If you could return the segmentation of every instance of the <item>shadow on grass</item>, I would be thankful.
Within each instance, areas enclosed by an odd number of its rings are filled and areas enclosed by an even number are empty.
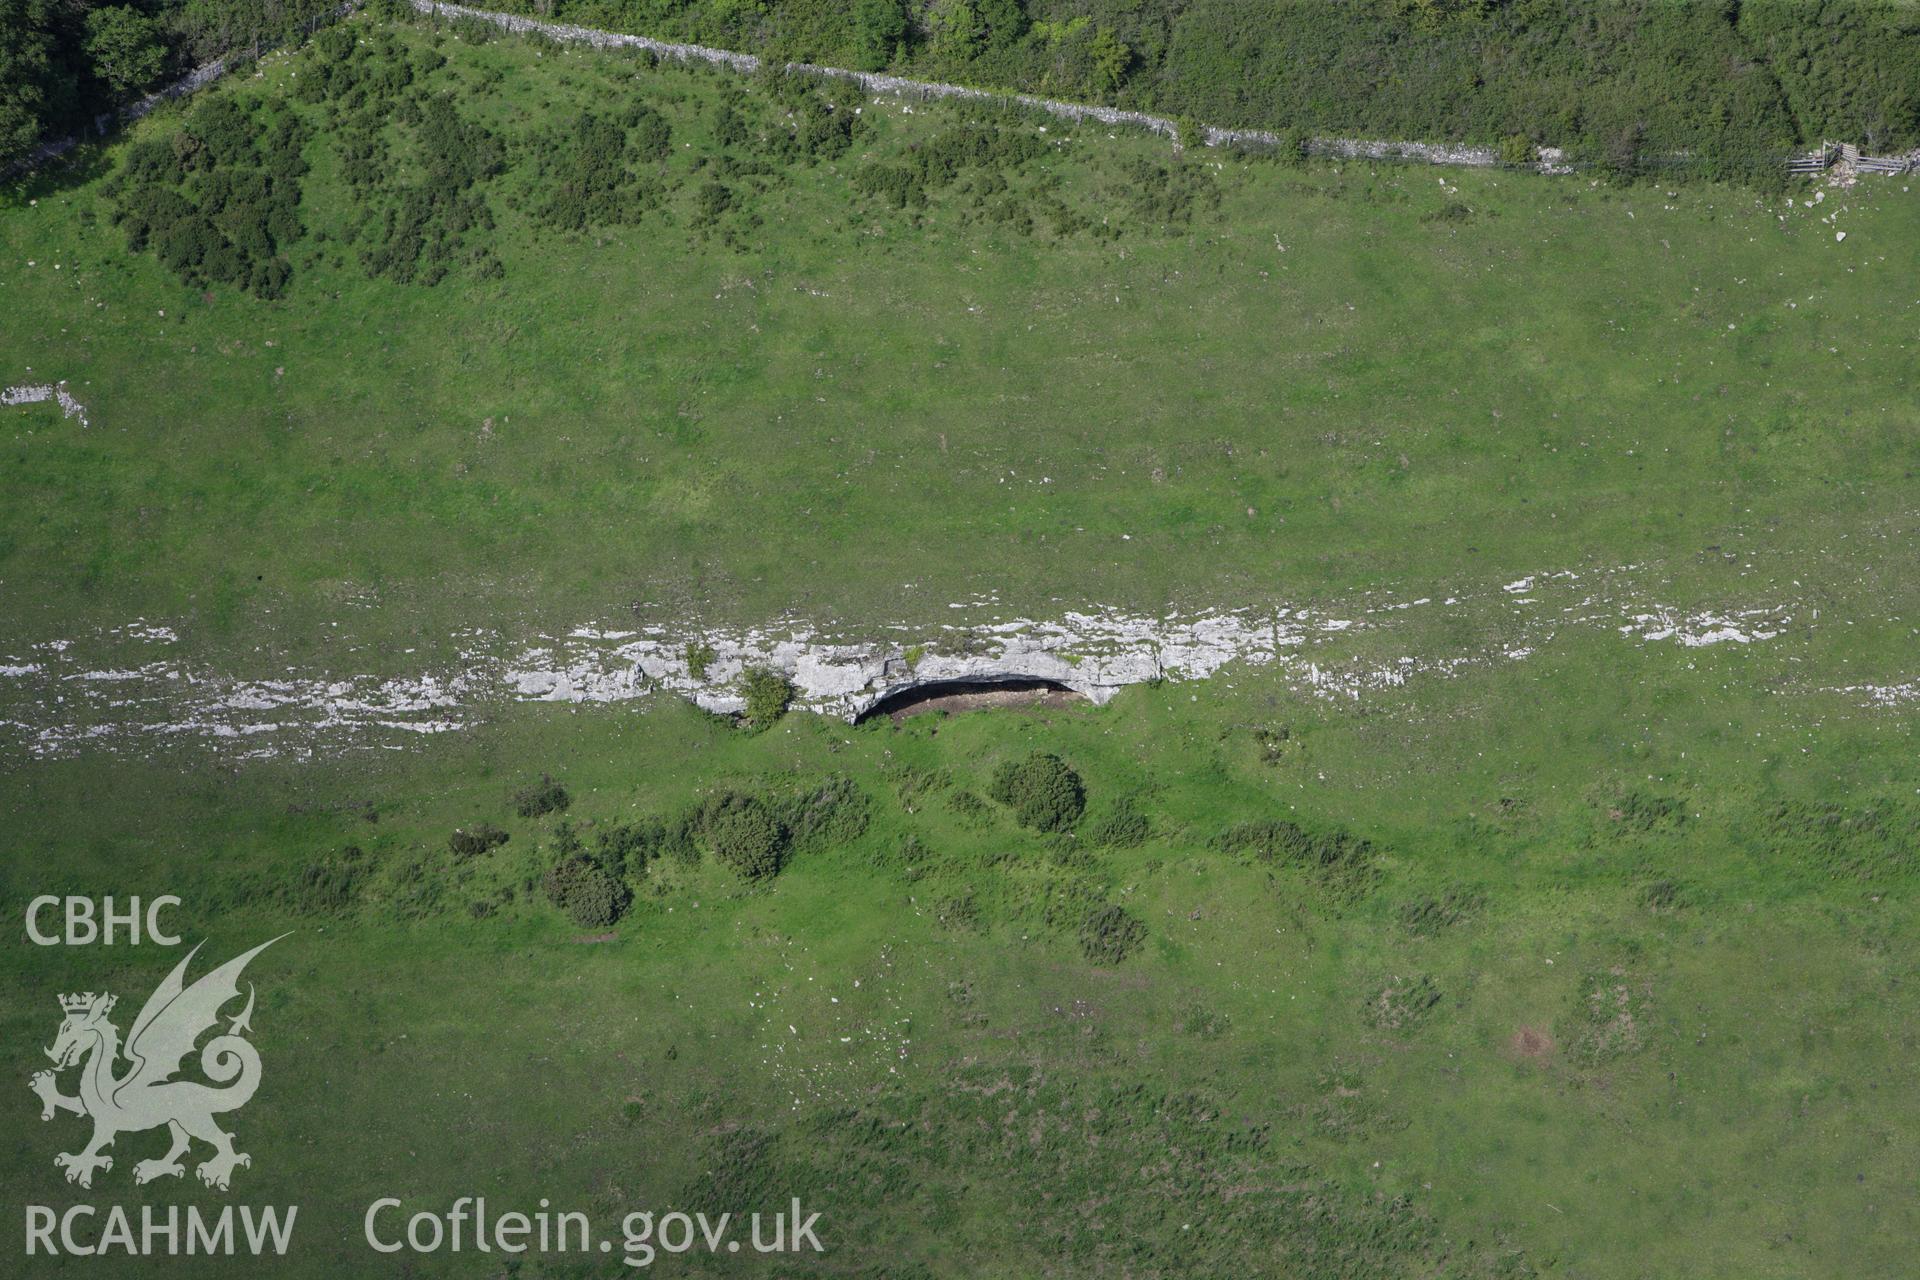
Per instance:
[[[28,172],[12,175],[0,183],[0,208],[21,208],[31,201],[69,192],[105,176],[113,166],[109,151],[117,133],[101,138],[87,138],[60,156],[49,158]]]

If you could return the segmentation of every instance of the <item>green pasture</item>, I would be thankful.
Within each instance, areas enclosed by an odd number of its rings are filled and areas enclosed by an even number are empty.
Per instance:
[[[1776,694],[1697,695],[1700,676],[1662,654],[1605,638],[1555,655],[1604,682],[1484,674],[1351,710],[1299,699],[1269,680],[1130,691],[1106,709],[977,713],[853,727],[798,714],[755,736],[671,703],[648,711],[527,708],[424,751],[237,769],[71,760],[19,768],[8,781],[7,899],[93,887],[182,895],[181,930],[223,954],[290,928],[298,932],[256,962],[266,1086],[234,1126],[255,1158],[239,1202],[303,1205],[290,1274],[403,1274],[360,1244],[360,1213],[381,1194],[440,1209],[462,1194],[529,1206],[541,1195],[609,1222],[632,1208],[766,1208],[796,1193],[827,1213],[829,1252],[805,1274],[1064,1274],[1897,1276],[1912,1236],[1911,940],[1916,802],[1911,723],[1883,717],[1809,740]],[[850,778],[871,806],[865,834],[748,887],[714,864],[657,866],[634,881],[635,908],[612,930],[579,928],[549,907],[536,884],[565,820],[585,835],[730,789],[775,796],[835,774]],[[156,950],[41,949],[7,949],[5,1024],[24,1073],[57,1020],[54,991],[105,985],[138,999],[175,957]],[[117,1167],[85,1194],[64,1186],[49,1160],[79,1122],[41,1126],[22,1087],[0,1182],[13,1203],[222,1201],[196,1187],[134,1190]],[[999,762],[1055,751],[1085,778],[1088,817],[1065,839],[1023,831],[985,794]],[[1223,846],[1236,824],[1274,818],[1370,842],[1371,878],[1350,884]],[[1076,942],[1083,912],[1120,903],[1146,926],[1141,946],[1117,966],[1089,964]],[[301,886],[351,844],[364,853],[347,900],[317,905]],[[571,793],[565,816],[518,819],[507,797],[543,771]],[[1149,821],[1139,846],[1096,848],[1101,819],[1125,799]],[[479,860],[454,859],[446,834],[485,819],[512,838]],[[409,1258],[413,1275],[493,1275],[473,1254]],[[546,1258],[520,1275],[612,1275],[595,1261]],[[721,1274],[738,1262],[687,1257],[670,1269]]]
[[[457,734],[259,759],[189,738],[0,759],[0,895],[17,928],[0,957],[0,1021],[15,1091],[0,1134],[0,1200],[23,1204],[300,1204],[294,1250],[270,1275],[611,1277],[619,1257],[376,1256],[359,1239],[370,1201],[582,1209],[610,1231],[626,1211],[820,1209],[827,1253],[784,1266],[688,1254],[656,1269],[713,1275],[1844,1278],[1906,1275],[1916,1234],[1915,911],[1920,784],[1912,706],[1859,691],[1913,680],[1920,205],[1895,179],[1772,202],[1732,189],[1186,154],[1144,137],[994,120],[1040,145],[1016,166],[977,165],[897,208],[870,179],[982,123],[942,108],[864,101],[851,149],[826,161],[774,161],[753,139],[785,125],[766,82],[400,27],[404,57],[445,56],[418,84],[505,141],[479,257],[431,286],[368,276],[330,109],[296,98],[314,51],[278,57],[214,93],[287,102],[313,130],[284,297],[189,285],[126,242],[105,187],[135,145],[182,129],[172,108],[0,203],[0,386],[65,379],[89,425],[44,404],[0,410],[0,660],[141,619],[175,628],[195,668],[248,675],[429,670],[480,627],[516,640],[615,619],[935,627],[976,596],[1037,619],[1100,604],[1144,613],[1465,598],[1354,632],[1330,665],[1467,656],[1359,699],[1314,696],[1281,664],[1129,688],[1109,704],[846,723],[793,712],[758,734],[664,696],[609,706],[485,704]],[[43,894],[180,895],[177,924],[211,962],[292,929],[250,969],[264,1086],[231,1126],[254,1159],[228,1193],[130,1178],[159,1135],[127,1136],[86,1192],[52,1166],[84,1133],[71,1115],[43,1125],[27,1084],[59,1022],[59,992],[110,988],[129,1018],[178,953],[30,946],[20,912]],[[729,792],[787,805],[833,780],[856,822],[750,883],[709,851],[624,864],[620,920],[582,926],[548,900],[548,869],[627,824],[676,821]],[[632,223],[558,232],[541,221],[542,163],[567,121],[639,100],[672,122],[659,205]],[[1766,643],[1697,646],[1623,633],[1610,611],[1778,608],[1790,621]],[[998,769],[1052,752],[1084,781],[1085,816],[1041,834],[992,797]],[[1563,569],[1619,593],[1515,642],[1507,583]],[[148,1263],[34,1258],[29,1275],[267,1275],[253,1259]],[[1119,906],[1141,931],[1116,964],[1082,947],[1089,920]],[[513,796],[550,774],[567,808],[525,817]],[[510,838],[464,858],[449,837],[485,821]],[[388,157],[403,180],[420,157],[396,118]],[[0,690],[0,721],[56,715]]]
[[[350,215],[331,136],[315,132],[288,296],[270,304],[229,288],[187,289],[149,255],[129,255],[101,187],[124,143],[15,193],[0,212],[0,379],[66,379],[93,419],[85,431],[44,406],[8,411],[0,548],[12,640],[163,615],[209,654],[321,658],[478,625],[536,633],[615,616],[630,605],[722,622],[787,614],[848,623],[945,620],[947,604],[985,592],[1029,615],[1095,602],[1145,610],[1310,600],[1373,586],[1425,591],[1563,568],[1685,558],[1708,546],[1791,545],[1817,554],[1911,509],[1918,205],[1892,182],[1866,183],[1808,210],[1717,187],[1611,189],[1584,179],[1355,165],[1298,170],[1214,153],[1179,161],[1157,140],[1081,129],[1011,175],[1014,187],[1120,228],[1119,236],[1013,232],[979,215],[963,180],[904,211],[854,190],[848,176],[956,127],[941,108],[865,104],[853,150],[836,161],[757,174],[707,136],[724,87],[756,111],[760,84],[580,51],[442,39],[449,62],[422,82],[508,140],[508,169],[487,186],[500,279],[457,271],[432,288],[369,278],[336,233]],[[541,129],[632,99],[652,103],[674,123],[674,166],[731,166],[741,207],[720,227],[696,229],[686,194],[632,226],[554,233],[533,221]],[[1171,224],[1133,209],[1132,162],[1172,164],[1219,198]],[[299,54],[221,93],[276,95],[296,82]],[[179,119],[165,112],[134,134],[165,138]]]

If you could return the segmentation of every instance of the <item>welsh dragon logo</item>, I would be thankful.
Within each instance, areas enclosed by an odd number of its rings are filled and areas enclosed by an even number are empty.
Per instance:
[[[43,1102],[43,1122],[63,1111],[92,1118],[95,1132],[83,1150],[54,1157],[69,1182],[91,1188],[93,1173],[112,1169],[112,1158],[102,1152],[121,1134],[167,1126],[172,1144],[163,1157],[138,1161],[133,1170],[136,1184],[185,1173],[181,1160],[196,1138],[214,1148],[214,1154],[197,1165],[195,1173],[207,1186],[226,1191],[235,1168],[252,1164],[214,1117],[243,1107],[255,1093],[262,1075],[259,1054],[243,1035],[250,1032],[255,993],[249,982],[245,1008],[199,1050],[200,1070],[212,1084],[173,1078],[204,1033],[218,1026],[221,1008],[238,996],[241,971],[276,938],[255,947],[186,986],[184,976],[200,945],[196,945],[145,1002],[122,1045],[117,1027],[109,1019],[117,1000],[112,994],[90,992],[59,997],[64,1016],[53,1046],[45,1051],[56,1067],[33,1074],[29,1085]],[[77,1096],[60,1094],[55,1073],[80,1065]],[[117,1072],[122,1056],[130,1066]]]

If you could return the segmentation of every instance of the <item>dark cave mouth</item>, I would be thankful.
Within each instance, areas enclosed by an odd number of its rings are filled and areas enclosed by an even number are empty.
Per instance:
[[[897,721],[919,714],[1013,707],[1065,707],[1088,702],[1086,696],[1055,680],[1015,675],[1004,677],[959,678],[917,684],[889,695],[858,715],[854,723],[863,723],[885,716]]]

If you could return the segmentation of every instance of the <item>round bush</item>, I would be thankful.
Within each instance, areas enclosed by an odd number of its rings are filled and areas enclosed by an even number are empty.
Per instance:
[[[516,812],[522,817],[531,818],[566,810],[571,802],[569,792],[549,775],[542,775],[540,779],[517,790],[512,798]]]
[[[1021,761],[1004,763],[996,773],[990,790],[994,799],[1012,808],[1020,825],[1044,831],[1062,831],[1074,827],[1085,810],[1085,791],[1079,775],[1061,758],[1053,754],[1037,753]]]
[[[547,895],[574,923],[583,927],[605,928],[617,922],[626,912],[631,900],[630,893],[622,883],[602,867],[585,858],[575,857],[559,861],[545,874],[544,885]]]
[[[450,849],[457,858],[469,858],[482,855],[509,841],[509,833],[487,822],[480,823],[454,831],[449,838]]]
[[[1499,162],[1503,167],[1515,169],[1529,167],[1536,162],[1538,155],[1537,148],[1531,139],[1525,135],[1516,134],[1506,138],[1499,144],[1498,151]]]
[[[730,793],[712,799],[702,812],[701,829],[705,841],[719,861],[744,879],[758,880],[774,876],[782,867],[788,844],[788,833],[773,810],[755,796]]]
[[[762,731],[778,721],[787,711],[795,694],[795,689],[791,682],[778,672],[762,668],[748,670],[741,678],[741,692],[746,704],[743,720],[745,727],[754,732]]]

